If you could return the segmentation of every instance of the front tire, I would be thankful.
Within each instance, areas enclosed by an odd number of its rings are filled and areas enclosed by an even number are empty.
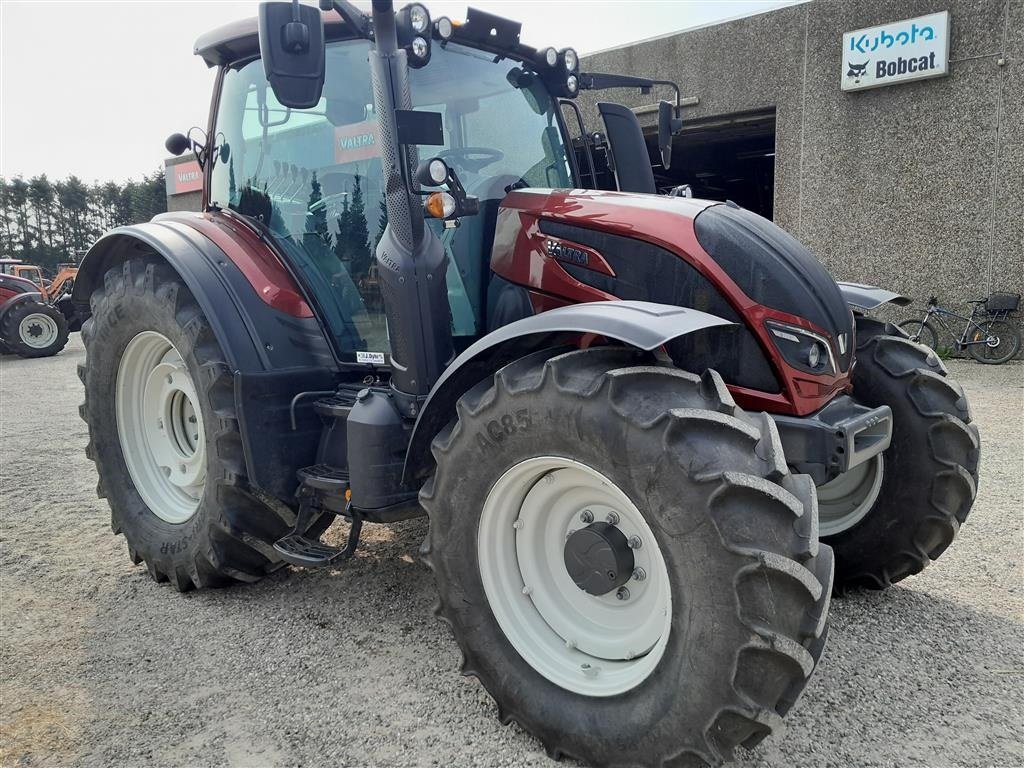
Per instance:
[[[946,550],[967,518],[977,492],[980,440],[965,395],[933,351],[908,339],[898,328],[862,316],[857,319],[857,356],[853,376],[853,396],[868,407],[890,406],[894,420],[891,446],[878,457],[818,488],[822,540],[835,550],[837,592],[858,588],[882,589],[920,571]]]
[[[646,765],[716,766],[731,758],[736,745],[752,746],[775,730],[805,686],[823,650],[832,575],[832,553],[817,543],[815,496],[809,477],[788,474],[774,421],[738,410],[718,374],[695,375],[649,364],[648,356],[619,347],[542,353],[518,360],[465,395],[457,405],[458,418],[433,442],[437,470],[420,495],[431,522],[422,555],[436,577],[440,599],[436,613],[451,625],[464,657],[463,673],[478,677],[497,702],[501,722],[517,722],[540,739],[551,756],[570,756],[597,766]],[[607,532],[607,524],[620,531],[636,556],[628,565],[645,571],[606,591],[584,589],[568,569],[570,541],[582,530]],[[611,580],[615,569],[591,571]]]
[[[41,358],[55,355],[63,349],[68,340],[68,326],[63,314],[52,306],[41,302],[25,301],[8,310],[0,321],[0,336],[5,340],[5,344],[13,353],[25,358]]]
[[[144,562],[153,581],[169,581],[179,590],[255,581],[282,565],[271,544],[294,524],[294,514],[282,504],[271,506],[256,498],[248,487],[233,393],[233,376],[211,328],[192,295],[166,263],[155,257],[132,259],[109,270],[91,300],[92,317],[82,326],[87,363],[78,367],[86,398],[79,411],[89,427],[88,457],[95,462],[99,478],[97,494],[108,499],[114,533],[124,533],[132,562]]]

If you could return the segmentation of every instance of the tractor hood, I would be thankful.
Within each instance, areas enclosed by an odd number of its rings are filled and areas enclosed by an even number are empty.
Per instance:
[[[648,242],[679,255],[706,276],[724,278],[747,300],[735,308],[742,312],[747,304],[756,304],[809,322],[816,330],[842,341],[835,345],[840,369],[846,371],[852,355],[853,318],[848,305],[828,271],[800,242],[772,222],[730,202],[722,203],[698,199],[588,190],[558,191],[525,189],[510,193],[503,201],[499,219],[527,210],[542,221],[556,222]],[[541,232],[553,233],[555,229],[540,224]],[[495,256],[499,256],[500,240],[495,240]],[[515,228],[498,227],[509,235]],[[506,243],[506,251],[511,253],[513,243]]]
[[[708,347],[676,350],[686,365],[716,367],[729,384],[753,393],[747,403],[754,407],[791,408],[804,413],[847,385],[854,339],[853,316],[833,278],[805,247],[775,224],[732,203],[607,191],[526,189],[509,192],[499,208],[491,265],[496,274],[510,283],[528,288],[535,312],[568,303],[614,299],[641,300],[699,309],[739,324],[739,328],[721,332]]]

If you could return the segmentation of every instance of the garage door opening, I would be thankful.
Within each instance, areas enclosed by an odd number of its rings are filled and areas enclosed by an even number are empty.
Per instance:
[[[773,216],[776,117],[775,110],[764,112],[735,114],[699,121],[687,122],[682,132],[674,137],[671,168],[667,171],[662,167],[657,145],[656,127],[644,130],[659,192],[666,192],[673,187],[684,184],[690,185],[694,197],[713,200],[731,200],[743,207],[769,219]]]

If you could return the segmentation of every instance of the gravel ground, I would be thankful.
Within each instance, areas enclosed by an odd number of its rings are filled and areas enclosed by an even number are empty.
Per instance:
[[[501,727],[490,699],[476,682],[457,675],[458,651],[447,629],[429,616],[435,588],[416,554],[426,526],[419,520],[391,528],[370,525],[358,558],[337,572],[283,572],[253,586],[180,595],[130,564],[123,538],[111,535],[106,503],[95,499],[95,472],[83,453],[87,432],[76,411],[83,395],[74,370],[85,354],[77,336],[59,357],[34,361],[3,357],[0,370],[0,766],[158,766],[398,765],[543,766],[551,764],[536,741],[516,727]],[[937,564],[885,593],[862,594],[833,603],[831,639],[822,667],[787,721],[787,733],[738,758],[741,766],[1024,766],[1024,594],[1022,536],[1024,445],[1024,366],[985,367],[956,361],[949,365],[969,393],[983,439],[981,490],[972,515],[953,548]]]

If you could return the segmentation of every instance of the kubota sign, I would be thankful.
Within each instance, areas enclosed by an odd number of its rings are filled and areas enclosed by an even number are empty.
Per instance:
[[[949,12],[942,12],[846,33],[843,37],[842,90],[853,91],[946,75],[948,71],[949,33]]]

